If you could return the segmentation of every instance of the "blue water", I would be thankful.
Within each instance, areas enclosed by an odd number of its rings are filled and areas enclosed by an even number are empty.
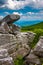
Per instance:
[[[24,26],[30,26],[41,22],[43,21],[18,21],[13,24],[15,24],[21,27]]]

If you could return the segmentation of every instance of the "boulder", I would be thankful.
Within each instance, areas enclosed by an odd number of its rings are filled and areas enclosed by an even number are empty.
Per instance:
[[[0,49],[0,65],[14,65],[13,62],[13,61],[12,57],[9,56],[7,50],[8,49]]]
[[[41,36],[39,40],[34,49],[34,53],[39,56],[42,57],[43,57],[43,36]]]
[[[33,52],[33,51],[32,49],[30,53],[25,59],[28,64],[30,64],[30,63],[34,65],[35,64],[40,65],[41,63],[38,57],[39,56],[36,56]]]
[[[9,24],[14,22],[20,19],[20,16],[19,15],[11,14],[12,15],[8,15],[2,19],[2,22],[5,22]]]

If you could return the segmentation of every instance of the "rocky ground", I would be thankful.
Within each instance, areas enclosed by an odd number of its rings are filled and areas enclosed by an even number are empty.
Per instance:
[[[20,28],[18,26],[14,25],[11,23],[10,22],[11,21],[12,23],[12,20],[16,20],[14,18],[16,17],[12,18],[12,16],[16,16],[14,15],[10,16],[10,20],[9,17],[9,15],[7,19],[9,19],[7,21],[8,23],[5,23],[6,19],[6,17],[1,21],[5,21],[1,23],[3,24],[0,25],[0,65],[15,65],[15,63],[13,62],[16,58],[17,59],[18,56],[22,56],[22,58],[24,62],[23,64],[26,65],[42,65],[43,63],[43,36],[40,36],[39,40],[38,41],[33,49],[31,48],[30,43],[31,45],[36,35],[36,33],[30,32],[20,32]],[[20,62],[19,65],[21,65]],[[7,24],[9,23],[10,23],[11,24]],[[10,28],[10,33],[9,31]]]
[[[9,65],[13,65],[12,61],[13,62],[13,58],[14,60],[17,58],[18,55],[21,55],[25,60],[24,62],[26,62],[24,63],[25,64],[27,65],[30,64],[31,65],[31,64],[37,64],[37,65],[41,65],[42,62],[40,61],[40,58],[43,58],[43,36],[41,36],[39,40],[35,47],[34,47],[34,49],[31,49],[29,44],[31,44],[32,41],[32,42],[36,34],[32,32],[25,32],[25,33],[19,32],[19,34],[16,35],[12,35],[12,34],[0,34],[0,63],[1,63],[1,65],[5,64],[4,65],[8,65],[9,64]],[[11,61],[9,62],[9,61]],[[9,53],[9,54],[8,54]],[[10,63],[11,62],[11,63]],[[31,63],[31,64],[30,64]]]

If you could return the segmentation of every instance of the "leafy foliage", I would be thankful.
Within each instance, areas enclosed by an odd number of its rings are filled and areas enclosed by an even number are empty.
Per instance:
[[[23,61],[24,63],[22,56],[18,55],[20,56],[17,56],[16,60],[14,61],[14,65],[23,65]]]
[[[21,31],[24,32],[28,31],[32,31],[36,29],[43,29],[43,22],[30,26],[27,26],[21,27]]]

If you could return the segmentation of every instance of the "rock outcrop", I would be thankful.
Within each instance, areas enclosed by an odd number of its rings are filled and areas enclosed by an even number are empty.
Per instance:
[[[22,43],[28,44],[29,45],[33,40],[34,39],[36,34],[32,32],[23,32],[21,33],[22,37]]]
[[[18,32],[19,32],[20,27],[19,27],[14,24],[13,26],[13,22],[14,22],[20,19],[20,17],[21,16],[17,15],[11,14],[13,15],[9,15],[5,17],[1,20],[0,27],[0,33],[6,33],[4,34],[8,33],[7,34],[9,33],[14,34]]]
[[[31,32],[32,37],[31,35],[30,37],[30,32],[26,32],[28,33],[20,33],[16,35],[8,34],[0,34],[0,47],[2,48],[6,48],[11,55],[12,53],[13,52],[18,51],[16,52],[23,50],[24,49],[25,51],[27,51],[25,50],[30,51],[29,45],[30,43],[30,38],[32,43],[34,36],[35,38],[35,34]],[[28,35],[29,35],[29,36],[28,37]],[[32,39],[31,40],[31,38],[32,38]],[[20,50],[20,49],[21,49],[22,50]],[[22,49],[22,48],[23,48],[23,49]],[[24,53],[25,53],[25,52],[24,52]]]
[[[24,57],[28,54],[29,54],[31,49],[30,48],[29,46],[30,42],[31,39],[31,43],[32,42],[35,36],[35,33],[29,32],[25,32],[27,33],[20,33],[16,35],[8,34],[1,34],[0,32],[0,48],[2,48],[3,50],[3,48],[7,49],[10,56],[14,59],[16,59],[18,55],[22,55],[20,56]],[[30,36],[30,34],[31,34],[31,35]]]
[[[33,42],[34,39],[36,34],[32,32],[20,32],[20,27],[16,26],[15,24],[12,23],[16,21],[21,17],[19,15],[8,15],[8,16],[6,16],[5,18],[3,18],[2,23],[0,24],[0,65],[13,65],[13,59],[15,60],[15,59],[17,59],[17,57],[18,55],[21,55],[24,61],[24,65],[35,65],[36,63],[37,65],[41,65],[43,63],[43,36],[40,37],[40,39],[39,39],[38,43],[35,45],[34,49],[32,49],[30,48],[30,44]],[[42,61],[41,61],[42,58]],[[12,58],[14,58],[12,59]]]
[[[12,15],[7,15],[7,16],[3,18],[2,22],[7,22],[5,23],[10,24],[20,19],[20,16],[19,15],[11,14]]]
[[[30,53],[30,50],[32,50],[30,49],[29,44],[30,44],[30,38],[32,43],[32,42],[35,36],[35,34],[31,32],[26,32],[26,33],[20,33],[16,35],[12,35],[12,34],[2,34],[0,33],[0,48],[4,49],[4,48],[7,49],[9,54],[13,59],[16,59],[18,55],[21,55],[22,57],[25,57],[28,53]],[[31,33],[31,35],[30,34]],[[32,35],[32,36],[31,36]],[[31,38],[32,38],[32,39]]]

